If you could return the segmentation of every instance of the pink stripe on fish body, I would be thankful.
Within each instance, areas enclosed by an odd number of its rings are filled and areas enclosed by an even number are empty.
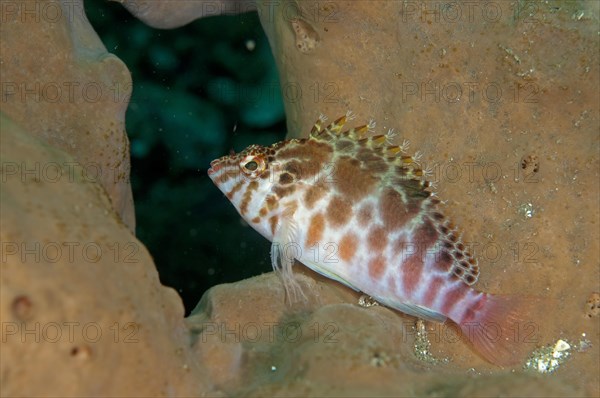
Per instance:
[[[449,318],[459,326],[473,346],[489,361],[499,364],[514,362],[514,351],[505,339],[492,339],[484,333],[485,327],[494,323],[504,335],[522,319],[520,299],[482,293],[470,287],[477,281],[479,269],[476,261],[465,247],[457,230],[437,209],[440,200],[432,193],[420,167],[412,157],[403,153],[407,146],[389,146],[393,134],[364,137],[375,127],[373,123],[341,132],[349,114],[324,127],[322,117],[315,124],[308,139],[297,139],[280,142],[268,147],[253,145],[240,153],[224,157],[211,162],[210,176],[248,223],[273,243],[271,254],[274,269],[280,273],[288,295],[299,291],[291,270],[294,257],[310,268],[355,289],[367,293],[383,304],[409,314],[439,321]]]

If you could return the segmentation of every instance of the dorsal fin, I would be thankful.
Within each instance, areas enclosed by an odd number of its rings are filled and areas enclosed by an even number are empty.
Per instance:
[[[327,119],[328,118],[324,115],[322,113],[314,124],[311,130],[310,135],[311,137],[315,137],[321,135],[319,134],[323,131],[322,128],[323,124]]]
[[[376,123],[372,120],[367,124],[341,132],[342,128],[348,120],[352,120],[354,116],[350,111],[338,118],[326,127],[322,127],[326,118],[321,115],[314,125],[310,135],[316,139],[327,141],[336,141],[334,146],[342,155],[348,155],[359,161],[363,169],[370,173],[373,177],[380,178],[383,185],[394,187],[400,186],[413,192],[415,197],[422,199],[430,196],[430,192],[426,191],[429,186],[428,182],[424,180],[422,170],[415,158],[404,152],[408,147],[408,142],[404,141],[401,145],[394,145],[391,141],[396,135],[392,129],[385,134],[366,137],[366,133],[374,133]]]
[[[338,118],[331,123],[326,127],[322,129],[322,124],[328,119],[324,116],[320,115],[319,119],[315,123],[311,132],[311,135],[321,135],[324,133],[329,133],[335,135],[339,134],[347,121],[354,119],[354,114],[349,110],[345,115]]]
[[[345,115],[337,119],[326,127],[327,130],[335,134],[336,134],[340,133],[347,120],[348,117],[349,116]]]
[[[351,156],[361,162],[361,166],[375,177],[381,178],[383,184],[393,186],[398,184],[405,185],[407,180],[420,181],[412,189],[425,189],[430,185],[423,180],[423,172],[416,160],[405,152],[408,147],[408,141],[404,142],[400,145],[394,145],[391,141],[396,135],[392,128],[385,134],[366,137],[367,133],[374,133],[376,122],[371,119],[368,124],[342,131],[341,130],[348,120],[354,119],[353,113],[349,111],[343,116],[336,119],[327,126],[323,127],[326,117],[321,115],[314,125],[311,131],[311,138],[329,142],[335,142],[334,148],[342,154]],[[417,195],[423,197],[428,195]]]

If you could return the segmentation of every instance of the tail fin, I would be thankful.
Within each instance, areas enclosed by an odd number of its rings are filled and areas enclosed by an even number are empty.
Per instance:
[[[488,361],[499,366],[505,366],[517,364],[523,360],[525,352],[539,339],[538,326],[530,316],[531,310],[537,299],[521,297],[484,294],[481,300],[481,305],[476,309],[468,311],[463,320],[458,326],[478,353]]]

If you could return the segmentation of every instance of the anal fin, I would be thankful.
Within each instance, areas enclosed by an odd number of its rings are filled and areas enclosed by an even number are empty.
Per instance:
[[[336,281],[356,291],[361,291],[352,284],[342,277],[335,273],[327,269],[312,261],[308,261],[303,259],[300,262],[312,270],[324,276],[329,279]]]
[[[373,296],[374,299],[379,302],[386,306],[393,308],[399,311],[409,315],[414,316],[427,321],[440,322],[445,322],[447,318],[446,316],[426,307],[415,304],[404,302],[399,302],[385,298]]]

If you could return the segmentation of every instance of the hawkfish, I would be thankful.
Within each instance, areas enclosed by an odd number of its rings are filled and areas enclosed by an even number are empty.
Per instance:
[[[373,135],[374,122],[341,131],[353,114],[349,113],[326,125],[324,116],[319,117],[307,138],[285,140],[269,146],[251,145],[241,152],[222,157],[211,162],[208,175],[231,202],[246,222],[272,243],[271,254],[272,266],[281,278],[288,298],[304,295],[294,277],[292,267],[296,260],[318,273],[370,296],[383,305],[424,320],[454,323],[479,354],[490,362],[502,366],[516,363],[518,359],[514,334],[523,318],[524,299],[515,296],[490,294],[474,289],[479,273],[478,263],[463,242],[461,233],[441,211],[440,201],[415,158],[406,153],[407,145],[392,145],[393,129],[382,135]]]

